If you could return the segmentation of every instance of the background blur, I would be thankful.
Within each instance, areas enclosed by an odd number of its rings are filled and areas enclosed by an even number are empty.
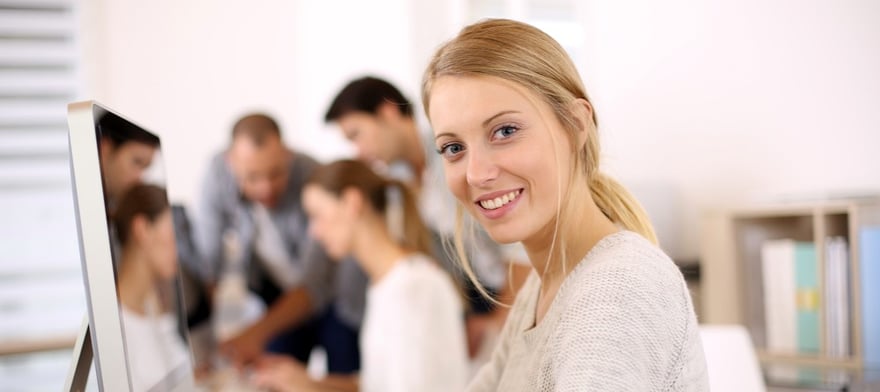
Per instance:
[[[508,17],[532,23],[551,34],[568,49],[577,64],[597,111],[604,150],[604,170],[626,183],[649,209],[666,251],[683,264],[699,263],[700,215],[708,209],[750,201],[858,195],[880,190],[880,71],[880,2],[869,0],[780,0],[776,1],[622,0],[473,0],[269,1],[0,0],[0,355],[0,390],[54,390],[63,383],[70,357],[68,346],[86,311],[72,206],[67,150],[66,103],[94,98],[161,136],[171,199],[193,209],[209,158],[227,144],[233,120],[252,109],[268,112],[279,120],[287,142],[323,161],[350,155],[353,151],[336,130],[323,123],[323,114],[333,95],[349,80],[368,73],[389,79],[417,103],[421,73],[434,49],[468,23],[487,17]]]

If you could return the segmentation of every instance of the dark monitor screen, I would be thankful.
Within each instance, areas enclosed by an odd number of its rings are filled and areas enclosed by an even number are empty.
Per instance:
[[[90,329],[98,378],[104,390],[158,391],[189,390],[193,388],[192,364],[180,287],[180,269],[177,257],[172,209],[168,201],[160,139],[154,134],[94,102],[70,104],[69,116],[72,168],[80,244],[90,316]]]

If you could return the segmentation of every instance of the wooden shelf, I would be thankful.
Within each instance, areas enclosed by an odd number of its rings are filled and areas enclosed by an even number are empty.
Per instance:
[[[828,202],[781,204],[764,204],[740,207],[731,208],[721,212],[732,217],[741,218],[783,217],[808,215],[819,212],[828,214],[843,213],[851,212],[851,208],[858,205],[856,202],[840,201],[828,201]]]
[[[700,321],[709,324],[740,324],[749,329],[761,363],[855,370],[862,370],[861,349],[862,342],[859,276],[858,234],[863,226],[880,224],[880,199],[857,199],[859,200],[823,201],[773,205],[765,204],[715,210],[704,214],[702,222],[701,254]],[[845,359],[833,359],[823,355],[782,354],[767,352],[765,348],[764,305],[760,248],[765,241],[788,238],[795,240],[815,243],[818,257],[820,290],[823,284],[825,239],[832,236],[847,237],[850,259],[851,336],[852,356]],[[824,307],[820,311],[821,331],[825,322]],[[822,334],[820,347],[826,347],[826,337]]]
[[[856,370],[861,368],[861,362],[855,359],[833,359],[816,355],[792,354],[785,354],[771,353],[764,350],[757,350],[757,356],[762,364],[782,364],[809,367],[823,367],[849,369]]]
[[[76,341],[76,336],[71,335],[69,336],[59,336],[35,339],[24,339],[12,341],[0,341],[0,356],[8,355],[24,354],[45,351],[50,351],[66,349],[72,349]]]

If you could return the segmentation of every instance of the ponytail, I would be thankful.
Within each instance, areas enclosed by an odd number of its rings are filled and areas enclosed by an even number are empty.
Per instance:
[[[631,231],[638,233],[656,245],[658,242],[656,234],[644,209],[628,190],[615,180],[597,171],[591,177],[589,186],[591,195],[599,209],[612,221]]]
[[[399,180],[389,179],[385,182],[386,204],[384,212],[389,230],[396,241],[404,248],[422,253],[433,257],[431,242],[428,230],[421,219],[413,191],[406,185]]]

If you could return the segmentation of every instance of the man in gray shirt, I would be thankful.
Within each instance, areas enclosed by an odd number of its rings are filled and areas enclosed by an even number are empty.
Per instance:
[[[335,373],[350,373],[359,370],[358,332],[363,314],[367,278],[352,259],[335,264],[307,234],[308,221],[301,205],[300,194],[305,181],[318,164],[309,156],[291,150],[284,145],[279,128],[273,119],[263,114],[253,114],[241,118],[233,128],[231,146],[212,160],[204,184],[196,222],[197,242],[206,262],[199,273],[213,286],[231,262],[244,270],[249,290],[263,299],[269,308],[262,318],[239,334],[221,343],[221,351],[241,366],[249,363],[261,355],[265,350],[289,354],[304,362],[315,345],[324,346],[328,357],[328,371]],[[235,237],[237,255],[229,255],[229,236]]]

